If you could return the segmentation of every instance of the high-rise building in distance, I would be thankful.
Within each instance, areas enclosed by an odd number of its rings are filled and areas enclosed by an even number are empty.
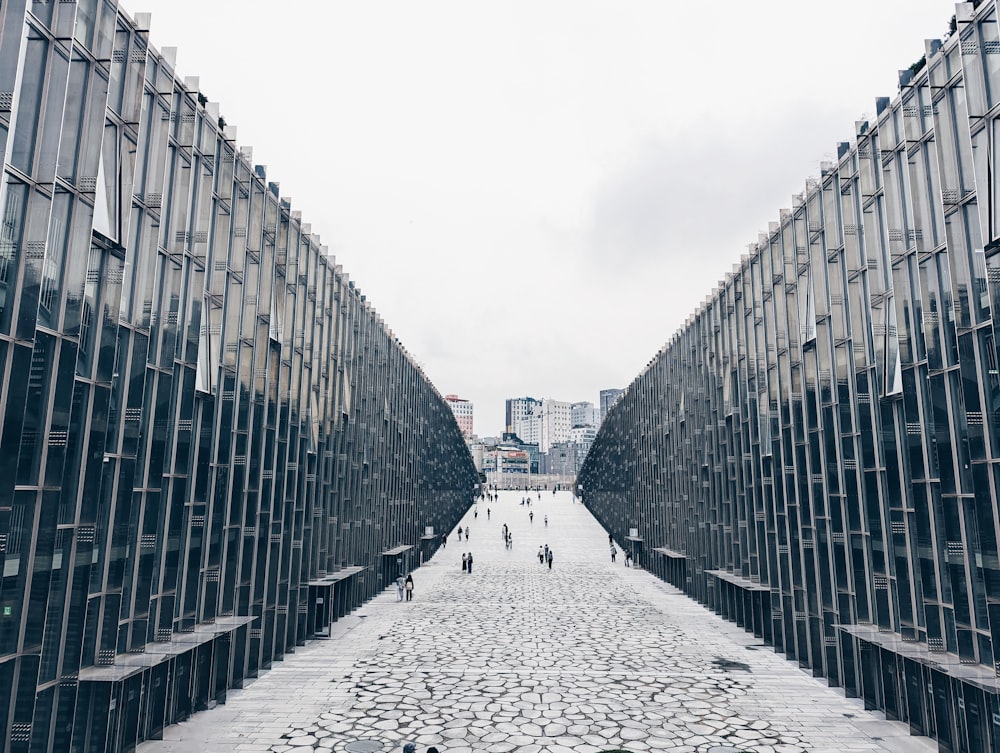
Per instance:
[[[622,394],[624,390],[611,388],[602,390],[599,393],[600,402],[599,411],[599,423],[603,421],[607,414],[610,408]]]
[[[584,427],[586,426],[597,427],[600,422],[599,410],[590,402],[576,402],[571,404],[571,410],[570,423],[571,427]]]
[[[467,440],[473,438],[474,434],[473,424],[474,414],[474,407],[471,401],[460,398],[456,395],[452,394],[447,394],[445,399],[455,416],[456,420],[463,435]]]
[[[535,414],[541,406],[542,401],[529,397],[506,399],[505,406],[506,432],[515,434],[523,441],[529,443],[538,443],[540,438],[540,425]]]

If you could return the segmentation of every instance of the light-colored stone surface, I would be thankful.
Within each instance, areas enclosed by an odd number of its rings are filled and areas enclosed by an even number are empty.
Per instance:
[[[394,587],[334,625],[332,639],[309,643],[242,690],[232,692],[226,704],[165,730],[164,740],[140,744],[138,753],[298,753],[347,750],[347,744],[361,739],[381,743],[383,751],[399,751],[405,742],[415,742],[421,753],[431,744],[446,752],[596,753],[616,746],[639,752],[703,753],[724,745],[755,753],[935,751],[938,747],[925,738],[910,738],[904,724],[885,721],[771,651],[754,638],[642,570],[610,562],[606,533],[568,493],[545,493],[529,507],[520,504],[521,492],[504,492],[499,503],[480,503],[478,518],[470,511],[461,524],[471,528],[471,542],[449,536],[449,545],[415,573],[415,601],[398,603]],[[553,569],[538,564],[537,549],[547,542],[554,550]],[[472,574],[461,572],[461,552],[471,550],[476,557]],[[721,659],[748,665],[750,671],[721,669],[715,662]],[[513,549],[504,548],[500,532],[504,522],[512,529]]]

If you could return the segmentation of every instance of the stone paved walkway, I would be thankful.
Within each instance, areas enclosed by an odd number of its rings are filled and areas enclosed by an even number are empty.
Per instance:
[[[544,494],[529,507],[520,505],[521,492],[505,492],[487,521],[485,502],[461,521],[471,529],[471,543],[449,536],[448,546],[415,573],[415,600],[399,604],[392,588],[334,625],[333,639],[311,642],[242,690],[232,691],[228,703],[165,730],[165,740],[140,744],[138,753],[279,753],[400,751],[404,742],[415,742],[422,753],[432,744],[449,753],[478,751],[538,753],[594,753],[615,748],[678,753],[923,752],[938,750],[929,739],[909,737],[905,725],[887,721],[805,673],[751,636],[642,570],[610,562],[606,531],[568,493]],[[546,542],[554,549],[553,569],[539,564],[536,550]],[[472,574],[461,572],[461,552],[472,550],[476,558]],[[513,549],[505,549],[500,532],[506,522],[513,533]]]

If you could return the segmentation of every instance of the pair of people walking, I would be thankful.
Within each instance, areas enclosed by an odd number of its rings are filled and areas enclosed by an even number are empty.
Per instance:
[[[611,535],[609,535],[609,541],[611,560],[612,564],[616,562],[617,551],[618,551],[614,543]],[[631,552],[625,547],[624,554],[624,562],[627,567],[631,567],[632,559]]]
[[[548,561],[551,551],[548,545],[546,543],[544,546],[540,546],[537,554],[540,564],[545,564],[546,561]]]
[[[414,583],[412,573],[408,573],[405,578],[401,575],[396,579],[397,595],[398,601],[403,601],[405,592],[405,600],[408,601],[412,600],[414,587]]]
[[[463,572],[470,573],[472,572],[473,562],[473,556],[471,552],[467,553],[463,553],[462,558],[462,568]]]

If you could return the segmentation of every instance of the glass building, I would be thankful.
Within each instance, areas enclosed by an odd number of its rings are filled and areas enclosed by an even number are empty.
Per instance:
[[[125,751],[200,708],[208,707],[367,599],[437,546],[433,531],[449,530],[471,503],[479,476],[451,411],[370,305],[246,150],[242,150],[194,79],[178,80],[169,59],[148,45],[148,17],[128,18],[113,0],[10,0],[0,10],[0,411],[0,751]]]
[[[811,672],[939,742],[943,751],[1000,750],[1000,382],[997,331],[1000,321],[1000,45],[996,3],[960,3],[947,40],[927,42],[925,57],[900,74],[898,97],[878,99],[876,117],[856,124],[855,137],[785,211],[637,377],[609,413],[578,478],[587,506],[635,555],[636,561],[752,632]]]

